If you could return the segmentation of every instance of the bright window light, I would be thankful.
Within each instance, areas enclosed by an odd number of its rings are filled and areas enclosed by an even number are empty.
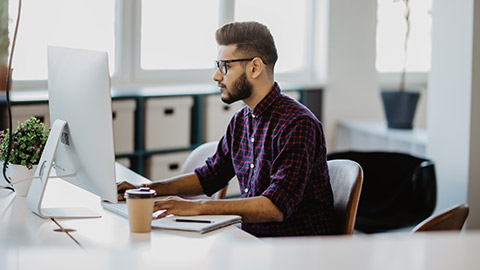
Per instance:
[[[115,68],[115,12],[115,0],[88,0],[76,1],[54,0],[44,0],[40,1],[24,1],[22,5],[22,13],[15,51],[13,66],[14,70],[13,75],[13,80],[47,80],[47,46],[60,46],[105,51],[109,54],[110,71],[113,75]],[[10,21],[10,39],[12,40],[18,5],[17,1],[10,1],[9,7]]]
[[[196,0],[142,0],[141,54],[141,68],[146,70],[185,69],[213,69],[213,62],[216,58],[217,54],[217,48],[214,33],[218,27],[219,17],[219,0],[200,1]]]
[[[405,5],[403,1],[383,0],[378,0],[378,9],[377,14],[378,18],[377,33],[376,67],[379,72],[401,72],[404,62],[404,47],[406,24],[404,16],[405,10]],[[431,30],[432,20],[431,16],[432,0],[409,0],[410,12],[410,34],[407,46],[407,52],[406,69],[410,72],[427,72],[430,70],[431,54]]]
[[[298,71],[305,67],[306,59],[306,45],[307,39],[306,34],[307,28],[307,0],[284,1],[272,0],[242,0],[240,1],[235,1],[235,21],[257,21],[266,25],[270,30],[275,40],[279,58],[275,68],[276,72],[280,73],[285,72],[293,72]]]

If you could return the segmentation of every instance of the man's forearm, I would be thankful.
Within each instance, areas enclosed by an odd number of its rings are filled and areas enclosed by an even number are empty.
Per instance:
[[[152,182],[148,186],[156,191],[158,196],[167,195],[196,195],[203,194],[203,190],[197,175],[194,173],[190,173],[182,175],[176,177],[165,180],[160,180]]]
[[[205,200],[198,204],[200,214],[205,215],[224,215],[233,214],[242,216],[242,221],[247,223],[268,222],[278,222],[283,221],[284,217],[283,213],[266,197],[258,196],[259,197],[224,200]]]

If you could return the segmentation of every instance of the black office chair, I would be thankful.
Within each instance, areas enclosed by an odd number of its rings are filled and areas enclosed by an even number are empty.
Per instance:
[[[436,179],[434,165],[430,160],[424,159],[401,153],[387,152],[362,152],[348,151],[328,154],[328,160],[339,159],[350,159],[360,164],[364,173],[363,185],[358,208],[355,229],[365,233],[381,232],[416,225],[432,214],[436,204]]]

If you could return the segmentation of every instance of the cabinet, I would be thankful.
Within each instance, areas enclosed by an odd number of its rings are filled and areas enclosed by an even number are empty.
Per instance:
[[[425,130],[416,128],[410,130],[388,129],[385,122],[369,121],[348,121],[337,124],[337,132],[334,151],[346,151],[350,150],[361,151],[379,151],[398,152],[405,153],[420,157],[426,157],[427,134]]]
[[[112,111],[116,160],[141,174],[156,179],[165,178],[178,174],[183,162],[191,151],[199,145],[205,142],[219,139],[223,134],[230,119],[234,113],[245,105],[241,102],[237,102],[231,105],[225,105],[220,99],[217,88],[210,84],[204,85],[142,87],[112,90]],[[43,117],[44,122],[49,124],[48,111],[48,99],[47,90],[29,91],[16,90],[11,92],[11,101],[14,120],[20,118],[27,118],[31,115]],[[322,92],[319,88],[306,90],[299,87],[289,86],[288,90],[284,88],[284,93],[302,102],[305,92],[309,92],[314,96]],[[6,119],[5,97],[0,96],[0,129],[2,130],[7,126]],[[310,100],[311,105],[321,107],[321,100]],[[308,107],[313,111],[322,111],[318,108]]]

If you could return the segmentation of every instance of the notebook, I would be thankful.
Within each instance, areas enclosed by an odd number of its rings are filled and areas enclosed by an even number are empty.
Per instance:
[[[171,216],[155,220],[152,221],[152,228],[171,230],[185,231],[201,233],[204,233],[234,224],[241,222],[241,217],[236,215],[201,215],[199,216]]]
[[[234,215],[203,215],[199,216],[171,216],[155,220],[152,220],[152,228],[170,230],[187,231],[191,232],[204,233],[241,222],[241,217]],[[114,204],[106,202],[101,202],[104,209],[126,218],[128,218],[128,213],[127,204],[123,203]]]

